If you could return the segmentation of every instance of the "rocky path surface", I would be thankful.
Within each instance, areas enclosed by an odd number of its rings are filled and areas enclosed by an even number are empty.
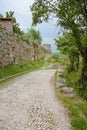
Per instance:
[[[4,88],[0,90],[0,130],[71,130],[71,128],[70,121],[68,116],[67,111],[63,106],[59,100],[57,99],[56,98],[54,90],[52,86],[52,78],[54,74],[55,70],[39,70],[41,71],[37,71],[26,74],[17,78],[12,81]]]

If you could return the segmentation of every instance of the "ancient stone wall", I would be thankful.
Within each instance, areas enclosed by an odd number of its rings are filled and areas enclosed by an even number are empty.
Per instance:
[[[0,26],[4,29],[11,33],[13,32],[13,22],[11,18],[7,19],[9,18],[0,18]]]
[[[51,44],[43,44],[43,48],[44,46],[45,51],[47,54],[51,54],[52,53],[51,48]]]
[[[11,25],[11,21],[10,20],[6,20],[6,24],[5,25],[5,20],[3,23],[1,20],[0,24],[2,28],[0,28],[0,67],[7,66],[5,65],[12,64],[23,64],[29,62],[29,61],[37,59],[43,57],[45,53],[43,47],[42,47],[36,43],[35,44],[37,45],[35,48],[31,42],[30,45],[27,43],[21,40],[13,33]],[[7,24],[7,22],[8,24],[9,22],[8,27],[6,26]]]

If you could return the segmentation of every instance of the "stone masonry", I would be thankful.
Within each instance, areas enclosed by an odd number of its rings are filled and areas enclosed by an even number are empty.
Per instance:
[[[19,39],[16,35],[16,34],[13,33],[13,28],[12,19],[2,18],[0,18],[0,67],[3,67],[9,64],[23,64],[28,62],[32,60],[38,59],[44,56],[45,52],[42,46],[41,46],[36,43],[35,44],[37,45],[35,49],[32,43],[33,42],[32,39],[30,45],[27,43]]]
[[[43,46],[45,50],[45,51],[47,54],[51,54],[52,53],[51,50],[51,44],[43,44]]]

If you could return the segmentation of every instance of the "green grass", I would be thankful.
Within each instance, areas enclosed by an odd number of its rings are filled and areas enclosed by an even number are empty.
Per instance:
[[[43,67],[44,63],[44,60],[43,59],[39,59],[39,60],[34,61],[36,62],[32,61],[26,64],[22,65],[10,64],[10,65],[3,67],[5,68],[0,68],[0,79],[2,79],[13,75],[22,73],[28,71],[28,72],[39,69],[42,67]]]
[[[63,102],[64,106],[68,108],[68,112],[71,119],[71,123],[73,128],[73,130],[87,130],[87,101],[84,100],[77,95],[78,96],[74,99],[71,99],[65,96],[63,93],[59,92],[57,88],[56,89],[56,85],[55,83],[55,89],[57,97]],[[57,75],[57,73],[56,71],[55,77],[55,81],[54,81],[56,84]]]
[[[59,94],[58,97],[60,97],[60,98],[68,109],[69,111],[70,116],[71,120],[71,123],[73,127],[73,130],[87,130],[87,102],[86,102],[82,100],[78,101],[80,100],[75,101],[75,100],[68,99],[68,98],[61,94]]]

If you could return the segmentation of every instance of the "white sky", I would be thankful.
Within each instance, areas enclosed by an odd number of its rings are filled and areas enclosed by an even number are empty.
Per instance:
[[[15,16],[17,21],[20,25],[20,28],[24,31],[26,32],[28,27],[29,28],[30,28],[32,23],[32,15],[30,11],[29,6],[33,4],[32,3],[35,1],[33,0],[1,0],[0,3],[0,13],[4,15],[5,16],[6,11],[13,11],[15,12],[14,16]],[[49,45],[49,42],[52,46],[52,51],[55,52],[56,50],[56,48],[53,40],[55,36],[56,38],[57,36],[58,31],[61,31],[59,30],[61,29],[55,26],[54,27],[54,23],[50,21],[49,23],[45,23],[45,22],[37,26],[36,29],[38,29],[40,31],[43,41],[43,43],[48,43]]]

